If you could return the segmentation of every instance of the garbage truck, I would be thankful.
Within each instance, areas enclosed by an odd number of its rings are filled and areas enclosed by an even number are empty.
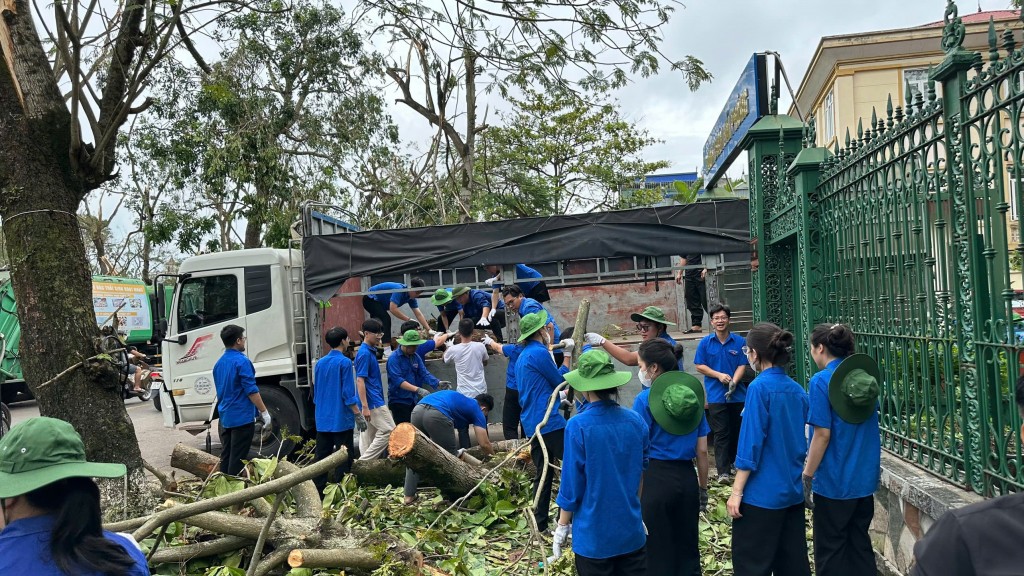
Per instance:
[[[119,324],[117,328],[124,335],[125,341],[149,356],[159,356],[161,334],[155,332],[154,320],[159,316],[154,308],[157,300],[154,296],[154,288],[142,280],[110,276],[94,276],[92,280],[92,303],[96,320],[98,325],[110,324],[115,316]],[[23,377],[21,364],[20,347],[21,326],[17,310],[17,303],[9,271],[0,271],[0,402],[9,403],[17,399],[30,399],[32,395]],[[173,288],[170,284],[161,289],[171,292]]]
[[[627,302],[640,284],[676,294],[673,260],[681,249],[704,254],[710,277],[739,269],[745,283],[746,305],[734,306],[733,323],[750,307],[750,242],[746,200],[736,200],[578,215],[395,230],[359,231],[344,221],[324,215],[321,207],[305,205],[289,249],[257,248],[199,255],[184,260],[173,280],[175,288],[167,317],[156,322],[164,336],[161,397],[165,426],[206,435],[208,450],[217,420],[213,367],[224,351],[219,332],[230,323],[241,326],[247,335],[245,355],[253,362],[259,391],[273,419],[269,430],[259,427],[250,453],[273,454],[290,443],[287,437],[307,435],[316,430],[311,400],[313,364],[322,354],[325,308],[338,297],[359,303],[371,284],[394,279],[408,286],[413,275],[426,281],[421,298],[437,289],[463,285],[487,289],[485,265],[502,267],[504,278],[514,280],[516,263],[536,263],[552,290],[552,302],[563,298],[574,319],[579,297],[606,297],[619,322],[627,321],[629,313],[615,307],[617,298]],[[352,317],[345,320],[353,341],[364,317],[362,308],[356,303]],[[517,336],[516,317],[508,314],[508,331]],[[720,287],[724,295],[740,284],[725,282]],[[432,309],[423,298],[423,310]]]

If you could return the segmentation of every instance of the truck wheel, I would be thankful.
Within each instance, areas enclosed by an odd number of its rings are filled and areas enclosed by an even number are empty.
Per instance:
[[[161,399],[158,390],[153,396],[152,402],[154,407],[158,412],[162,412],[161,403]]]
[[[277,455],[279,450],[282,457],[288,455],[295,448],[295,443],[291,440],[282,441],[283,435],[298,436],[302,433],[298,411],[296,406],[290,395],[285,390],[273,385],[260,385],[260,394],[272,418],[271,431],[267,433],[261,434],[262,426],[258,423],[250,452],[250,457],[269,457]]]

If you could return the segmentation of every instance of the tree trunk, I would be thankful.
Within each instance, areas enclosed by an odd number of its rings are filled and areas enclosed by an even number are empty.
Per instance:
[[[461,152],[462,160],[462,186],[460,192],[460,200],[464,215],[459,219],[463,222],[472,222],[474,186],[475,139],[477,114],[476,107],[476,54],[468,47],[464,47],[464,54],[466,102],[466,116],[467,128],[464,148]]]
[[[400,460],[407,466],[416,471],[424,482],[437,487],[446,498],[460,498],[482,481],[485,471],[464,463],[441,447],[409,423],[401,423],[392,431],[389,441],[389,452],[392,458]]]
[[[367,460],[357,460],[353,462],[351,473],[358,479],[360,484],[374,486],[386,486],[401,487],[404,483],[406,468],[403,464],[387,459]]]
[[[148,508],[149,497],[137,438],[123,403],[117,374],[106,362],[73,371],[60,380],[44,388],[39,387],[65,369],[99,353],[99,333],[91,303],[91,278],[76,211],[87,190],[77,170],[79,159],[70,157],[72,120],[59,91],[31,16],[30,4],[25,0],[14,0],[14,12],[5,12],[0,19],[0,38],[9,37],[0,43],[0,120],[0,209],[20,321],[22,366],[27,383],[39,402],[40,414],[69,421],[83,438],[88,460],[124,463],[128,469],[127,494],[122,479],[101,483],[106,502],[114,512],[132,515],[140,508]]]

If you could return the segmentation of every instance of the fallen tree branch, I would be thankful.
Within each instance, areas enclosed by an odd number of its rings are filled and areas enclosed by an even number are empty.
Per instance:
[[[104,356],[109,356],[113,354],[125,351],[125,347],[108,351],[92,356],[72,365],[56,375],[51,379],[41,384],[36,388],[40,390],[50,385],[63,378],[75,370],[83,367],[90,361],[99,359]]]
[[[176,491],[177,489],[176,483],[173,477],[169,477],[161,471],[144,459],[143,460],[143,467],[153,475],[160,483],[163,491]]]
[[[154,554],[151,560],[151,564],[172,563],[183,563],[198,558],[213,556],[230,552],[246,546],[251,540],[234,536],[228,536],[214,540],[181,546],[165,547]]]
[[[250,560],[250,564],[246,576],[255,576],[256,572],[268,534],[280,507],[284,500],[284,493],[280,493],[276,495],[274,504],[271,511],[258,535],[258,538]]]
[[[301,518],[312,518],[322,516],[322,501],[315,485],[311,480],[296,485],[289,490],[295,501],[296,515]],[[283,460],[279,460],[273,475],[276,480],[287,475],[296,473],[302,469],[290,462]]]
[[[288,556],[288,564],[293,568],[340,568],[373,570],[381,566],[382,562],[374,557],[373,552],[365,548],[349,548],[345,549],[293,549]]]
[[[271,571],[287,561],[291,550],[287,546],[276,550],[262,559],[255,571],[253,576],[267,576]]]

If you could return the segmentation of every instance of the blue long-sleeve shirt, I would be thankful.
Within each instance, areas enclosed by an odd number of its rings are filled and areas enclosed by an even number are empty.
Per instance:
[[[544,277],[541,273],[534,269],[522,264],[517,264],[515,266],[516,286],[517,284],[525,295],[529,293],[541,282],[529,280],[531,279]],[[499,289],[504,285],[501,283],[496,283],[492,288]]]
[[[804,432],[809,406],[808,396],[802,387],[786,374],[782,368],[772,367],[760,373],[748,387],[743,415],[735,464],[737,469],[751,471],[744,489],[743,501],[762,508],[779,509],[795,505],[803,501],[801,475],[807,451],[807,444]]]
[[[548,322],[553,324],[554,338],[554,342],[559,342],[561,339],[561,331],[559,326],[553,315],[542,306],[539,302],[534,299],[523,297],[519,307],[518,313],[520,317],[524,317],[528,314],[544,311],[548,313]]]
[[[747,364],[746,355],[741,351],[745,344],[745,338],[732,332],[723,344],[715,333],[710,333],[699,341],[694,358],[694,365],[706,365],[713,370],[733,376],[738,368]],[[708,403],[743,403],[746,395],[746,387],[739,384],[730,398],[725,398],[729,387],[722,383],[716,378],[705,375],[704,380]]]
[[[515,377],[515,369],[516,363],[522,351],[523,348],[519,343],[513,344],[506,344],[502,346],[502,354],[508,358],[506,374],[506,388],[513,390],[518,390]]]
[[[808,422],[813,427],[830,429],[830,440],[813,480],[813,492],[832,499],[856,499],[872,495],[877,489],[880,478],[880,456],[881,452],[878,413],[874,411],[864,423],[851,424],[839,417],[832,407],[828,395],[828,381],[842,360],[836,358],[822,370],[812,376],[809,384],[810,408]],[[814,433],[812,428],[811,439]]]
[[[409,292],[398,292],[378,294],[370,294],[371,297],[387,309],[393,301],[399,307],[407,303],[412,310],[418,308],[418,303],[415,298],[411,298]],[[370,292],[381,290],[400,290],[408,288],[404,284],[393,282],[385,282],[369,287]]]
[[[356,377],[364,379],[367,401],[367,409],[372,410],[385,405],[381,374],[376,355],[376,348],[364,342],[360,346],[357,352],[355,360]]]
[[[0,534],[0,574],[10,575],[21,574],[30,574],[34,576],[67,576],[53,561],[51,549],[53,529],[56,523],[56,517],[50,514],[13,520]],[[148,568],[145,554],[125,537],[108,531],[103,531],[103,538],[118,545],[132,558],[133,565],[120,574],[126,576],[149,576],[150,572]],[[103,576],[100,572],[75,571],[76,576]]]
[[[650,447],[650,459],[669,461],[687,461],[692,460],[696,457],[698,440],[707,436],[710,430],[706,417],[702,416],[701,421],[696,429],[687,435],[677,435],[668,432],[655,421],[649,407],[649,401],[650,389],[645,389],[638,394],[632,407],[633,411],[640,415],[649,429]]]
[[[439,380],[428,371],[422,358],[416,352],[412,356],[408,356],[402,352],[394,352],[388,359],[386,365],[389,383],[388,388],[388,403],[395,404],[416,405],[418,398],[417,392],[406,390],[400,387],[402,382],[408,382],[418,387],[428,387],[436,390]]]
[[[463,318],[480,318],[484,308],[490,308],[492,304],[492,300],[491,293],[482,290],[472,289],[469,293],[469,298],[466,303],[462,304]],[[497,309],[504,310],[504,303],[500,298],[497,305]]]
[[[340,432],[354,429],[354,415],[349,406],[361,407],[355,385],[353,362],[338,350],[331,350],[328,354],[318,360],[314,368],[314,393],[315,419],[317,430],[321,432]]]
[[[243,353],[233,348],[228,348],[216,363],[213,369],[213,375],[218,397],[218,410],[221,423],[225,428],[233,428],[253,423],[257,415],[256,408],[248,396],[258,392],[253,364]]]
[[[562,509],[573,513],[573,529],[572,548],[575,553],[588,558],[603,559],[633,552],[645,545],[646,538],[638,492],[643,474],[649,461],[650,442],[647,426],[639,415],[611,401],[599,401],[585,404],[566,426],[561,481],[556,503]]]
[[[519,402],[522,408],[521,422],[527,436],[533,436],[536,427],[544,418],[549,399],[554,389],[564,381],[564,373],[557,368],[547,348],[542,342],[535,340],[528,340],[515,363],[515,377],[519,395]],[[547,424],[541,430],[541,434],[563,429],[566,425],[566,421],[558,410],[559,402],[555,401],[552,406]]]

